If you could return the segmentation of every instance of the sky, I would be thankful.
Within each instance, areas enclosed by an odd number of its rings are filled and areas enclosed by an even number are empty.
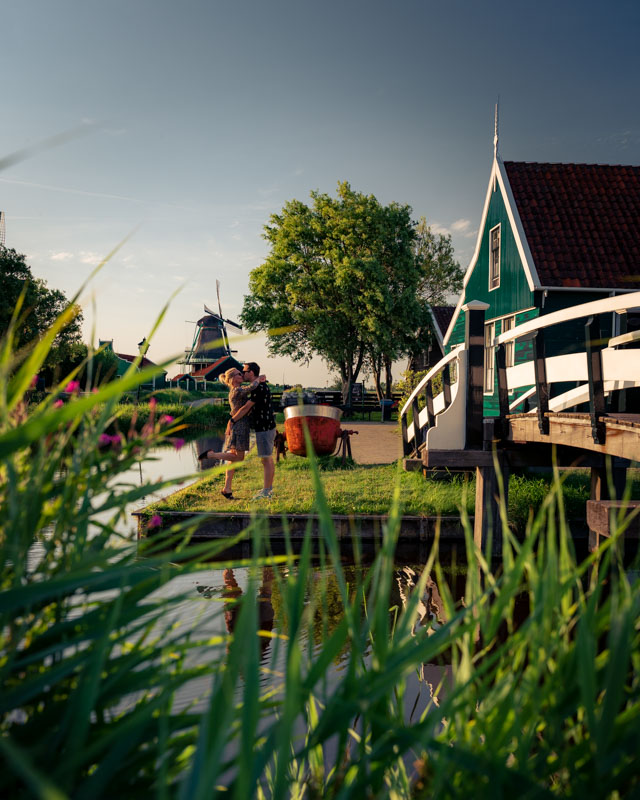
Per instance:
[[[220,281],[224,317],[238,319],[251,273],[268,255],[262,228],[291,198],[308,201],[312,189],[334,194],[339,180],[386,203],[409,203],[416,219],[424,215],[435,231],[451,235],[458,261],[465,270],[472,256],[493,156],[494,105],[500,99],[499,152],[504,160],[625,164],[640,165],[640,3],[633,0],[345,0],[39,0],[1,0],[0,160],[16,152],[28,151],[0,171],[0,209],[6,214],[6,244],[27,256],[34,274],[72,297],[99,262],[121,245],[82,294],[85,339],[113,339],[116,352],[134,353],[167,301],[172,300],[147,355],[156,362],[178,355],[189,346],[204,304],[216,308],[216,280]],[[324,387],[332,377],[320,358],[305,366],[268,356],[264,336],[238,340],[238,358],[258,361],[270,380]]]

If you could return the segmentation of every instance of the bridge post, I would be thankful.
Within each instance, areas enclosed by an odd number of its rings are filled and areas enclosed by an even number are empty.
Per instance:
[[[502,554],[503,540],[502,522],[500,516],[500,490],[498,478],[498,470],[502,475],[504,503],[508,506],[508,487],[510,471],[504,454],[494,449],[493,454],[493,462],[490,466],[486,465],[476,466],[476,475],[475,512],[474,521],[474,541],[477,547],[487,556],[498,556]],[[486,420],[485,427],[493,426],[494,420]],[[493,432],[489,429],[487,439],[487,445]],[[491,541],[491,553],[487,552],[489,540]]]
[[[442,372],[443,393],[444,399],[444,407],[447,408],[451,405],[451,380],[450,365],[446,364]]]
[[[427,424],[430,429],[435,423],[435,418],[433,398],[433,393],[432,382],[430,379],[425,386],[425,404],[427,412]]]
[[[411,447],[408,441],[408,436],[407,415],[402,413],[400,417],[401,425],[401,429],[403,452],[403,456],[406,457],[410,455],[412,451]]]
[[[508,436],[508,422],[509,406],[508,389],[506,371],[506,345],[502,344],[498,346],[496,353],[496,359],[498,382],[499,414],[500,414],[499,423],[498,437],[504,439]]]
[[[413,401],[411,406],[412,410],[414,437],[414,450],[416,457],[419,455],[419,449],[424,439],[419,421],[419,412],[418,397],[416,396]]]
[[[472,301],[462,306],[465,316],[465,344],[468,352],[467,361],[467,388],[465,449],[481,449],[483,444],[483,421],[484,411],[483,407],[484,381],[484,329],[485,311],[489,308],[489,304],[479,301]]]
[[[605,429],[602,419],[605,413],[605,402],[603,381],[602,358],[601,353],[603,346],[599,316],[590,316],[585,325],[585,335],[587,362],[587,371],[589,387],[589,408],[593,439],[596,444],[605,445]]]
[[[545,435],[549,435],[549,420],[547,415],[549,410],[549,386],[547,380],[545,357],[546,357],[544,335],[544,330],[538,330],[533,334],[535,363],[534,370],[536,386],[537,412],[539,432]]]

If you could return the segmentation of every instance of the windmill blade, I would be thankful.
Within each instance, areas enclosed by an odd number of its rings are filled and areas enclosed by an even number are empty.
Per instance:
[[[214,312],[205,304],[204,305],[204,309],[205,313],[207,313],[217,317],[218,315]]]
[[[216,280],[216,289],[218,302],[220,319],[223,319],[220,297],[220,284],[219,280]]]
[[[243,330],[243,329],[241,325],[231,320],[225,318],[224,322],[228,324],[241,331]]]
[[[220,297],[220,284],[219,280],[216,280],[216,290],[218,302],[219,312],[219,317],[222,322],[222,329],[223,339],[227,352],[229,353],[231,352],[229,340],[225,324],[226,320],[224,320],[222,313]]]

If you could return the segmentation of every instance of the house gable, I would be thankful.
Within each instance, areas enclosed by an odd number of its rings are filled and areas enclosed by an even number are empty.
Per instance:
[[[493,163],[474,255],[465,275],[463,289],[450,324],[444,338],[444,346],[448,349],[464,340],[464,316],[461,312],[463,304],[475,300],[488,303],[487,319],[499,318],[534,306],[534,290],[540,287],[538,278],[504,169],[501,160],[497,157]],[[500,226],[500,276],[497,288],[489,287],[490,232]]]

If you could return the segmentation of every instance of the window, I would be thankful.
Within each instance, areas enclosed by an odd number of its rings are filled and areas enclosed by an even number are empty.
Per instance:
[[[500,259],[501,237],[501,227],[499,223],[497,226],[490,230],[490,240],[489,244],[490,248],[489,261],[489,291],[499,287],[500,283]]]
[[[511,341],[505,344],[505,360],[507,368],[515,365],[515,341]],[[515,316],[503,318],[502,325],[502,333],[512,330],[515,326]]]
[[[495,322],[485,324],[484,357],[484,394],[494,394],[494,366]]]

